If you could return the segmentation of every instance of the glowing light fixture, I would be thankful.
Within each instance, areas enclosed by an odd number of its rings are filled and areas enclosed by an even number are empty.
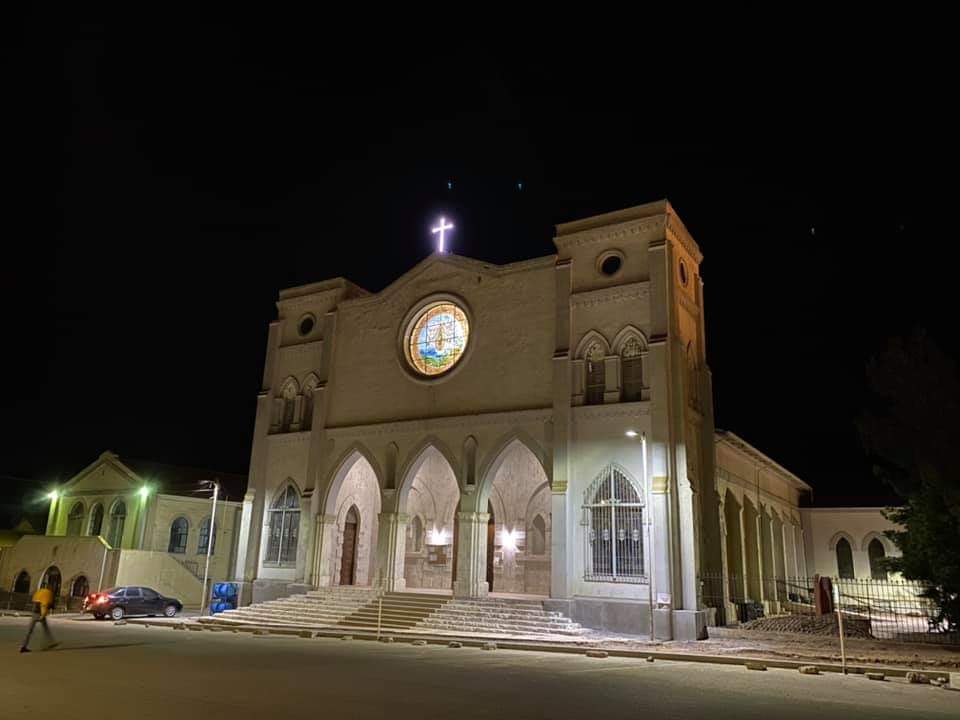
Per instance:
[[[150,492],[149,488],[145,485],[146,486],[142,486],[139,490],[139,494],[141,498],[142,499],[146,499]]]
[[[52,501],[58,500],[59,494],[57,490],[53,490],[46,495],[46,498]]]
[[[516,549],[516,539],[513,532],[504,528],[501,533],[501,544],[504,549]]]
[[[431,531],[430,536],[431,541],[430,544],[435,545],[445,545],[445,532],[434,527]]]
[[[637,431],[633,430],[627,430],[625,433],[626,437],[633,438],[637,437],[638,435]]]
[[[443,253],[445,250],[445,230],[452,230],[455,226],[451,223],[447,223],[445,217],[441,217],[440,220],[439,226],[431,229],[431,233],[435,234],[439,233],[439,239],[438,252]]]

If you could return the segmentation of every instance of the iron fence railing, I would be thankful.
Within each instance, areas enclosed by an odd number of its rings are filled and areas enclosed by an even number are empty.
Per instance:
[[[726,575],[705,573],[700,576],[701,601],[705,607],[716,608],[718,623],[735,624],[767,615],[813,615],[818,613],[816,598],[819,581],[821,593],[828,594],[827,612],[838,610],[857,627],[868,627],[870,636],[885,640],[960,644],[960,632],[950,630],[946,623],[938,620],[938,608],[935,602],[926,596],[929,585],[922,582],[895,578],[883,579],[867,578],[761,577],[749,575]],[[824,602],[821,601],[820,613],[824,613]]]

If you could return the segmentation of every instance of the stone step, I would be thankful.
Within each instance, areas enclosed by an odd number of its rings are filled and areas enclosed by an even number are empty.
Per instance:
[[[423,622],[424,626],[435,626],[442,624],[449,626],[455,626],[462,625],[519,628],[524,628],[532,630],[541,630],[545,632],[549,632],[580,629],[579,624],[571,623],[546,624],[531,622],[507,622],[493,623],[466,618],[460,618],[452,619],[441,617],[434,617]]]

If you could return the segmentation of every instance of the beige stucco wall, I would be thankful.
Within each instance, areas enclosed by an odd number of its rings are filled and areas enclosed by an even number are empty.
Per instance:
[[[185,606],[195,608],[200,605],[202,583],[168,553],[138,550],[124,550],[120,552],[114,584],[118,586],[133,585],[150,587],[163,595],[180,600]]]
[[[838,575],[838,567],[835,545],[840,537],[845,537],[851,545],[855,578],[866,579],[871,577],[867,547],[870,541],[875,538],[883,544],[886,554],[892,556],[901,554],[893,542],[883,534],[888,531],[899,528],[883,516],[883,508],[805,508],[801,510],[806,536],[806,550],[810,575],[819,574],[834,577]]]
[[[103,570],[103,588],[109,587],[112,583],[119,551],[111,551],[104,541],[96,537],[71,538],[33,535],[22,537],[14,547],[6,549],[0,559],[0,579],[3,591],[12,591],[16,577],[24,569],[30,574],[31,591],[38,589],[44,574],[51,566],[56,566],[61,572],[61,597],[68,595],[74,580],[80,575],[86,576],[91,592],[100,588],[101,567]]]

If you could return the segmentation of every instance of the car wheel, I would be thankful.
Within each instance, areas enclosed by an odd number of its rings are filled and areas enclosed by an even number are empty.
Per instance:
[[[112,608],[110,612],[110,616],[115,620],[121,620],[124,616],[124,609],[118,606],[113,608]]]
[[[163,612],[164,616],[170,618],[176,616],[178,610],[176,606],[171,603],[164,608]]]

